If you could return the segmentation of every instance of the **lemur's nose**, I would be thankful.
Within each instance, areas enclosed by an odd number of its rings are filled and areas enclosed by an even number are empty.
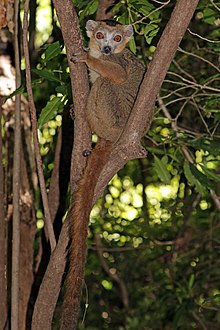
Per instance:
[[[103,49],[103,53],[106,53],[104,54],[109,55],[110,54],[112,49],[111,48],[110,46],[104,46]]]

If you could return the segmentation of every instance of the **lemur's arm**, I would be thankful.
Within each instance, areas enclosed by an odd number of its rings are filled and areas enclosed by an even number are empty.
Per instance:
[[[125,82],[127,78],[127,73],[125,69],[119,64],[110,61],[104,60],[91,56],[88,52],[84,52],[73,56],[72,59],[73,63],[84,62],[91,69],[95,71],[101,75],[103,77],[109,78],[111,80],[116,84],[121,84]]]

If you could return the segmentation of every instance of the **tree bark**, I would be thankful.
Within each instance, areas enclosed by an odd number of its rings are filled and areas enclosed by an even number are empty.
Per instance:
[[[4,327],[5,327],[7,320],[7,291],[6,268],[6,225],[5,216],[4,183],[4,174],[2,160],[2,146],[3,148],[2,141],[2,133],[0,133],[0,234],[0,288],[0,324]],[[1,123],[2,115],[2,109],[3,97],[0,97],[0,123]],[[0,125],[1,128],[1,124]]]
[[[13,214],[12,237],[12,270],[11,293],[11,325],[12,329],[17,330],[19,329],[19,270],[20,248],[20,185],[21,155],[20,157],[21,149],[21,95],[19,94],[15,96],[15,117],[14,140],[13,165]],[[19,1],[17,0],[15,2],[15,16],[14,14],[15,31],[14,35],[15,61],[16,78],[15,80],[16,84],[16,88],[19,88],[21,84],[20,61],[20,52],[18,30],[19,5]]]

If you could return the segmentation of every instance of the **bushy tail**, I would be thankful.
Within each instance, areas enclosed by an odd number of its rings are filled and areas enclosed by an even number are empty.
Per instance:
[[[79,182],[77,191],[74,197],[74,204],[71,217],[72,221],[70,227],[71,246],[70,251],[70,263],[65,286],[65,292],[62,315],[61,330],[75,330],[77,326],[77,321],[80,307],[81,293],[84,277],[84,272],[87,249],[86,245],[88,230],[89,217],[93,202],[94,189],[99,178],[101,172],[109,158],[111,152],[112,146],[110,143],[102,140],[96,146],[89,156],[85,170],[82,177]]]

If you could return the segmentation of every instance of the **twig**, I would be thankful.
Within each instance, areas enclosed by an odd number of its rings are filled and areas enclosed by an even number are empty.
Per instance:
[[[214,0],[210,0],[210,1],[215,8],[216,9],[219,11],[220,11],[220,9],[214,2]]]
[[[177,62],[178,61],[173,60],[173,64],[178,68],[180,72],[187,76],[195,82],[195,78],[180,66]]]
[[[160,3],[159,1],[154,1],[161,4],[161,6],[157,8],[156,8],[147,15],[140,19],[141,20],[136,21],[133,23],[131,24],[135,26],[135,25],[140,23],[144,21],[144,20],[158,11],[159,11],[164,7],[169,4],[170,0],[168,0],[168,1]],[[128,8],[130,15],[131,15],[129,8]]]
[[[173,129],[173,130],[177,132],[178,130],[177,121],[174,119],[173,119],[163,101],[159,95],[157,99],[158,101],[158,103],[162,110],[166,118],[168,118],[171,122],[171,126]],[[183,145],[181,147],[182,152],[187,160],[191,163],[193,163],[193,160],[187,148]]]
[[[208,330],[208,329],[204,323],[198,315],[193,311],[191,312],[194,318],[201,326],[204,330]]]
[[[12,263],[11,296],[11,328],[17,330],[19,329],[19,277],[20,235],[20,189],[21,157],[20,153],[21,151],[21,96],[19,93],[15,98],[15,118],[14,141],[14,150],[13,157],[14,161],[13,166],[13,218],[12,241]],[[15,29],[15,40],[14,44],[15,54],[16,88],[20,87],[21,83],[20,63],[19,46],[18,24],[19,6],[19,0],[15,0],[15,13],[14,17]]]
[[[220,72],[220,69],[215,65],[211,62],[205,58],[203,58],[203,57],[193,53],[185,51],[185,50],[180,47],[179,46],[178,51],[182,52],[180,53],[184,53],[184,54],[192,56],[196,58],[200,59],[200,60],[205,62],[211,66],[216,70],[219,72]]]
[[[4,205],[5,207],[4,198],[4,173],[2,159],[3,161],[2,152],[3,143],[2,134],[0,131],[0,202],[0,234],[1,232],[0,239],[0,290],[1,294],[0,305],[0,323],[4,329],[5,327],[6,329],[7,315],[7,286],[5,266],[6,262],[6,227],[5,214]],[[2,128],[1,124],[2,122],[2,106],[4,102],[4,97],[0,96],[0,128]]]
[[[55,249],[56,243],[55,237],[52,224],[50,213],[48,200],[43,172],[42,163],[38,138],[38,132],[37,123],[36,110],[33,97],[32,84],[30,66],[30,61],[28,43],[27,35],[28,33],[28,20],[29,4],[29,0],[25,0],[24,14],[23,25],[23,36],[24,54],[26,69],[26,83],[30,109],[31,119],[33,131],[33,135],[35,150],[35,154],[40,186],[45,215],[45,222],[46,232],[48,236],[52,252]]]
[[[207,39],[208,38],[203,37],[200,35],[191,31],[189,27],[188,30],[187,28],[188,32],[194,36],[198,37],[198,38],[211,43],[220,43],[220,41]]]
[[[211,87],[204,85],[199,84],[189,80],[174,72],[169,71],[168,74],[172,75],[179,78],[181,80],[189,84],[190,84],[195,87],[202,89],[202,90],[205,89],[213,91],[220,93],[220,90],[217,88]],[[219,71],[220,73],[220,70]]]
[[[220,197],[216,195],[214,191],[212,190],[210,190],[210,193],[213,200],[218,210],[220,211]]]

